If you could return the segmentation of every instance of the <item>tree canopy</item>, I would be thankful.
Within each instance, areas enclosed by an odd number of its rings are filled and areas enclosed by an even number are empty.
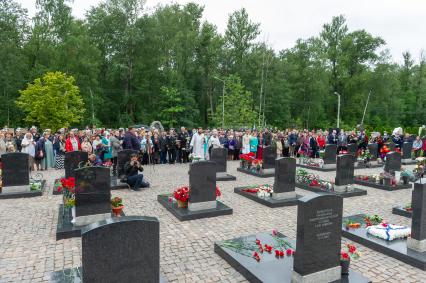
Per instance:
[[[343,16],[338,15],[325,24],[319,34],[297,40],[293,47],[278,51],[258,39],[262,31],[260,25],[252,20],[244,8],[230,14],[225,32],[219,33],[215,25],[203,20],[203,7],[195,3],[162,5],[148,12],[142,0],[107,0],[89,10],[84,19],[74,19],[68,0],[38,0],[36,17],[29,19],[25,10],[12,0],[0,0],[0,124],[12,126],[24,126],[31,121],[42,123],[36,115],[24,121],[21,108],[14,102],[27,84],[49,72],[62,72],[74,78],[86,109],[81,120],[68,120],[69,125],[80,126],[95,123],[99,126],[117,127],[135,123],[149,124],[152,120],[162,120],[167,126],[221,126],[222,93],[223,83],[216,76],[226,81],[225,110],[225,126],[249,125],[287,127],[330,127],[336,125],[337,107],[336,91],[341,97],[341,124],[345,127],[353,127],[361,122],[367,98],[371,94],[364,121],[366,126],[378,129],[398,127],[417,127],[426,121],[426,56],[404,53],[404,63],[398,64],[389,56],[384,39],[365,30],[351,30]],[[245,102],[236,103],[235,97]],[[251,121],[241,121],[241,116]],[[234,113],[250,114],[240,116]],[[239,104],[243,110],[236,109]]]

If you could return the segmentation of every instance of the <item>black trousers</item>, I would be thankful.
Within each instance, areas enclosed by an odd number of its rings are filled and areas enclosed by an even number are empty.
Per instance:
[[[176,160],[176,149],[169,149],[168,152],[169,164],[174,164]]]

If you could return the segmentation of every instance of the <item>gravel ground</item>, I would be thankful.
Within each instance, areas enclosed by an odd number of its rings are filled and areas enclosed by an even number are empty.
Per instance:
[[[246,282],[243,276],[213,252],[213,242],[269,230],[276,228],[285,235],[295,238],[297,207],[269,208],[233,193],[233,188],[237,186],[273,183],[273,178],[262,179],[236,171],[239,162],[228,162],[228,173],[237,177],[237,181],[218,183],[222,192],[221,200],[233,209],[233,215],[184,222],[180,222],[156,201],[157,194],[170,192],[176,187],[188,184],[188,164],[178,165],[159,165],[146,167],[144,173],[152,187],[139,193],[127,190],[113,191],[113,196],[117,195],[123,197],[126,215],[156,216],[160,222],[161,262],[161,272],[169,282]],[[10,199],[0,200],[0,282],[48,282],[51,272],[81,265],[81,243],[79,238],[56,241],[55,237],[58,214],[58,206],[61,202],[61,196],[52,196],[53,179],[63,175],[63,171],[52,170],[43,173],[47,183],[47,189],[42,197],[23,199]],[[363,256],[351,264],[352,268],[362,273],[374,282],[426,282],[426,272],[374,251],[357,244]],[[389,192],[370,188],[367,196],[344,198],[344,216],[358,213],[379,214],[391,222],[410,225],[410,219],[391,214],[392,206],[411,202],[411,190],[404,190]],[[336,172],[318,172],[323,179],[333,180]],[[367,172],[378,173],[381,168],[356,170],[356,175]],[[296,188],[298,194],[306,195],[311,193]]]

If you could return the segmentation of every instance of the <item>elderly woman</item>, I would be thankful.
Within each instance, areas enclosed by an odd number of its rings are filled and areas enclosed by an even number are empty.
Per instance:
[[[35,142],[33,139],[33,135],[30,133],[26,133],[21,143],[21,144],[22,149],[21,152],[29,154],[29,164],[30,170],[34,170],[35,169],[34,167],[35,147],[36,143]]]
[[[55,169],[64,169],[64,164],[66,148],[66,142],[64,136],[65,135],[60,134],[57,139],[56,139],[54,144],[55,152]]]
[[[422,149],[423,143],[421,139],[420,140],[420,136],[416,136],[416,138],[412,145],[412,148],[414,152],[415,158],[419,157]]]

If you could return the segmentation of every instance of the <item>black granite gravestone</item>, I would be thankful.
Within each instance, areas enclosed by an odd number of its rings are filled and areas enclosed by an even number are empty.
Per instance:
[[[266,169],[274,168],[275,166],[275,161],[277,157],[277,151],[276,147],[272,146],[268,146],[263,148],[262,159],[263,164],[263,168]]]
[[[80,164],[86,164],[88,160],[88,153],[83,151],[72,151],[70,152],[66,152],[65,155],[64,165],[65,171],[65,177],[67,178],[71,177],[75,177],[75,173],[74,170],[78,168]]]
[[[402,159],[405,160],[411,160],[412,147],[413,143],[411,142],[405,142],[403,143],[402,152]]]
[[[226,172],[227,170],[227,158],[228,150],[225,148],[215,148],[211,150],[210,161],[216,163],[216,172]]]
[[[189,203],[196,203],[214,201],[216,200],[216,166],[214,162],[208,161],[198,161],[190,164],[189,177],[189,184],[191,191]]]
[[[135,216],[131,217],[123,217],[108,221],[99,222],[86,226],[82,231],[82,273],[84,282],[159,282],[160,278],[160,254],[159,231],[159,222],[156,218]]]
[[[413,247],[418,250],[425,252],[426,250],[426,183],[421,183],[421,179],[414,184],[414,189],[412,193],[412,215],[411,238],[413,239],[408,241],[413,243],[408,243],[409,247]],[[426,181],[424,178],[423,181]],[[420,247],[423,246],[423,249]]]
[[[284,157],[276,160],[275,172],[274,187],[274,193],[282,193],[295,192],[296,165],[296,159],[288,157]]]
[[[29,186],[29,155],[25,153],[16,152],[12,153],[8,153],[1,155],[2,163],[2,173],[3,191],[6,192],[8,187],[17,186]]]
[[[355,143],[351,143],[347,145],[348,153],[355,156],[357,155],[358,145]]]
[[[396,171],[400,171],[401,169],[401,154],[398,152],[389,152],[388,154],[387,152],[386,158],[384,170],[389,173],[392,173]]]
[[[324,164],[335,164],[336,162],[337,145],[333,144],[329,144],[325,146],[324,159]]]
[[[132,154],[138,154],[138,151],[129,149],[124,149],[126,150],[122,150],[117,153],[117,169],[118,177],[121,178],[123,177],[124,173],[124,167],[125,163],[129,161]]]
[[[98,214],[110,214],[111,210],[111,205],[110,200],[111,196],[110,177],[110,169],[105,167],[85,167],[75,170],[76,180],[76,194],[75,192],[76,203],[75,207],[76,213],[76,217]]]
[[[337,158],[336,174],[335,181],[335,186],[345,186],[349,185],[353,183],[354,175],[354,159],[352,155],[348,154],[343,154],[345,155],[339,155]]]
[[[392,141],[387,144],[390,150],[390,151],[394,151],[396,146],[396,144]]]
[[[340,196],[330,195],[312,195],[301,198],[298,202],[297,227],[296,254],[294,260],[294,272],[300,276],[304,276],[329,269],[333,269],[331,276],[339,276],[338,278],[328,278],[322,281],[332,281],[340,279],[340,261],[341,237],[342,214],[343,200]]]
[[[378,156],[378,144],[376,143],[369,143],[368,145],[368,149],[371,155],[372,155],[371,160],[377,160]]]

